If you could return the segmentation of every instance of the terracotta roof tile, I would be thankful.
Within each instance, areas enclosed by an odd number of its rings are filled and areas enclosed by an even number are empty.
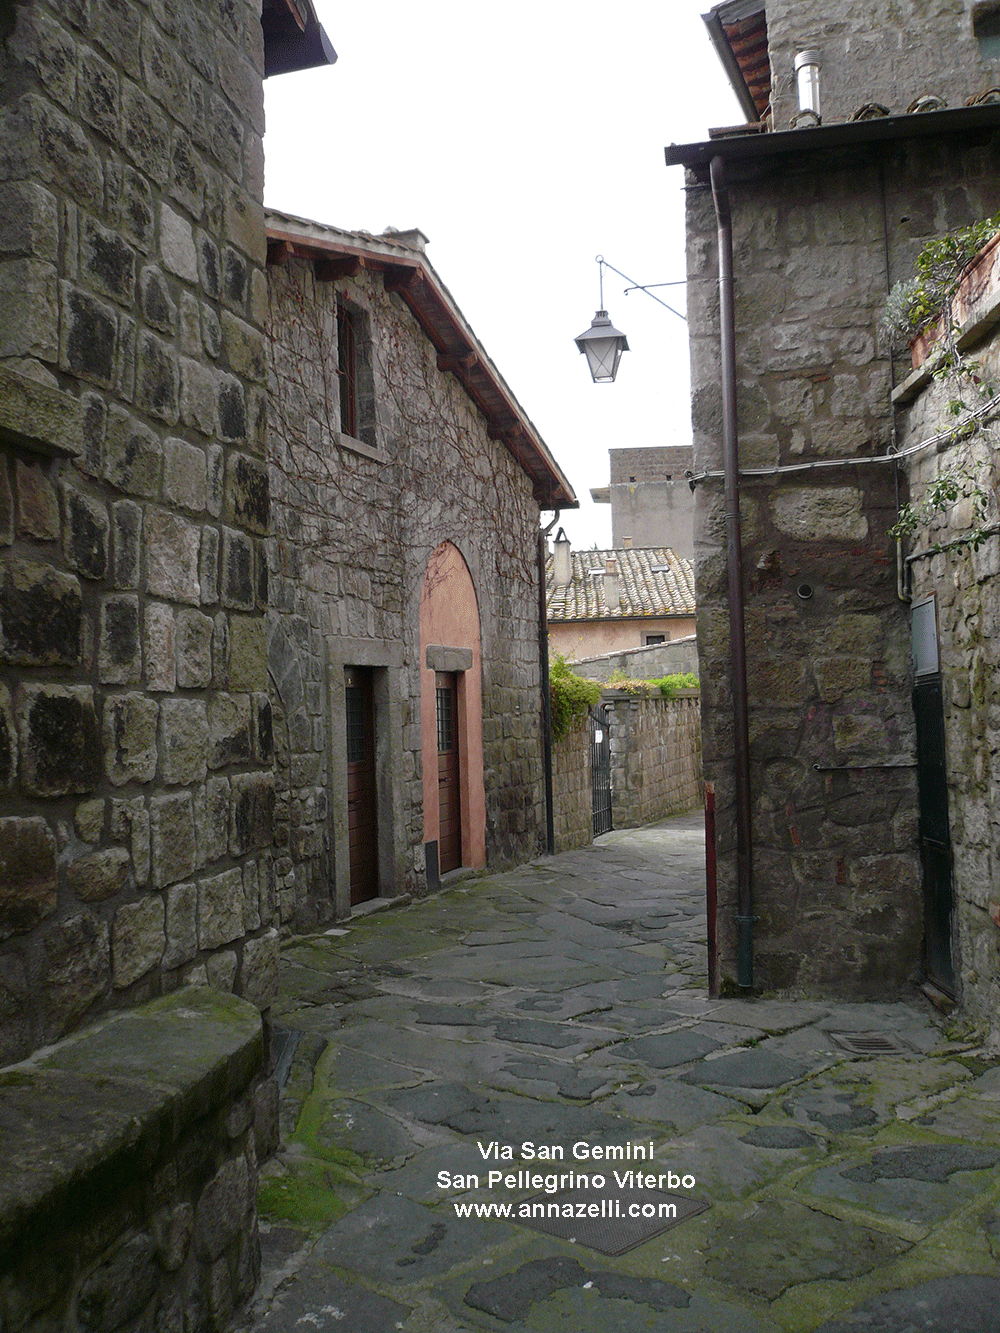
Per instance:
[[[546,566],[547,613],[550,622],[605,619],[630,619],[650,617],[691,616],[695,614],[694,575],[691,562],[667,548],[621,548],[610,550],[572,551],[572,582],[559,588],[553,584],[553,560],[550,554]],[[604,604],[603,576],[608,558],[615,558],[619,569],[620,606],[610,611]]]

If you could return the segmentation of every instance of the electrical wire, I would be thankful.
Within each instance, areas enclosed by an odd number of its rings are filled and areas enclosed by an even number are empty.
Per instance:
[[[1000,394],[997,394],[981,407],[975,410],[956,427],[940,431],[924,440],[897,451],[875,456],[816,460],[795,464],[776,465],[766,468],[740,469],[739,478],[761,477],[831,468],[852,467],[895,462],[925,449],[944,443],[953,442],[965,428],[984,419],[1000,408]],[[685,474],[692,489],[702,480],[722,480],[725,474],[720,470],[707,470],[697,473],[690,472]]]

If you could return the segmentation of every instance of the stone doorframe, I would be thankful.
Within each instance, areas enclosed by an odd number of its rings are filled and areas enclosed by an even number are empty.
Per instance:
[[[333,853],[337,919],[350,916],[350,857],[347,800],[347,764],[345,666],[372,668],[378,802],[379,897],[386,898],[397,896],[405,879],[405,843],[402,801],[403,777],[402,714],[403,649],[398,641],[341,637],[328,638],[329,796],[328,816]]]

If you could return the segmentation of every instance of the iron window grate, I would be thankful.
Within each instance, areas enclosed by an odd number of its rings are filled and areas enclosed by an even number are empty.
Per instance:
[[[893,1034],[881,1032],[831,1032],[827,1035],[838,1045],[850,1053],[860,1055],[895,1054],[910,1054],[914,1048]]]

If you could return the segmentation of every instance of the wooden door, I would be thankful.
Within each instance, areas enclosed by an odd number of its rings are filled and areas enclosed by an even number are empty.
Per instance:
[[[462,865],[460,775],[458,740],[457,676],[452,673],[436,673],[436,715],[437,723],[439,822],[438,842],[439,872],[443,874]]]
[[[377,897],[379,891],[377,807],[377,781],[372,673],[370,669],[346,668],[345,673],[347,763],[347,788],[350,864],[350,903],[354,905]]]

